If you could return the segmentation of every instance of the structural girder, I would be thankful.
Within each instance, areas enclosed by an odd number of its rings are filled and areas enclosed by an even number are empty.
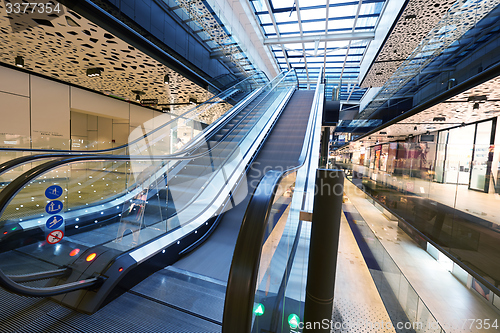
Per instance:
[[[352,33],[340,33],[316,35],[311,35],[291,37],[281,37],[267,38],[264,42],[265,45],[292,44],[293,43],[306,43],[320,41],[318,42],[335,41],[365,40],[373,40],[375,36],[375,32],[354,32]]]

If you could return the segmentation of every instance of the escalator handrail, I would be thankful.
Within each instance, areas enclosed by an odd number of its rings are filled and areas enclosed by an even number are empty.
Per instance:
[[[252,314],[254,298],[248,295],[255,295],[261,252],[267,226],[276,191],[285,174],[283,171],[270,170],[264,176],[254,191],[244,216],[242,224],[237,240],[234,252],[227,285],[224,307],[222,333],[237,332],[250,332],[252,321]]]
[[[247,113],[243,118],[238,121],[232,129],[225,134],[223,136],[216,144],[206,151],[198,154],[188,155],[190,153],[200,147],[198,146],[192,146],[173,154],[158,156],[150,156],[146,157],[141,155],[136,156],[130,155],[101,155],[93,154],[75,155],[57,154],[47,154],[31,156],[25,156],[14,159],[0,165],[0,175],[22,164],[29,163],[36,159],[60,158],[43,164],[48,166],[40,170],[46,170],[42,172],[46,172],[50,170],[49,166],[53,163],[53,168],[57,167],[64,164],[60,162],[65,159],[69,162],[88,161],[94,159],[95,161],[110,160],[126,160],[130,159],[135,160],[186,160],[200,157],[208,154],[213,150],[242,122],[248,117],[249,113]],[[214,133],[228,123],[231,120],[228,118],[217,126]],[[286,78],[293,70],[289,70],[281,79],[278,80],[278,84]],[[272,84],[274,80],[265,85]],[[269,91],[264,98],[270,94],[270,91]],[[40,171],[38,171],[38,175],[41,175]],[[249,105],[246,102],[244,106]],[[2,213],[0,209],[0,218]],[[2,204],[0,199],[0,201],[0,207]],[[23,174],[18,177],[23,177]]]
[[[46,279],[58,277],[66,277],[70,275],[72,271],[72,269],[68,267],[64,267],[58,269],[36,273],[25,274],[21,275],[7,275],[8,278],[15,282],[27,282]]]
[[[283,171],[271,170],[267,172],[256,187],[248,205],[242,223],[235,247],[227,284],[224,307],[222,333],[243,332],[250,332],[252,325],[252,316],[261,256],[262,246],[269,221],[270,214],[278,187],[284,177],[296,171],[304,166],[312,143],[313,131],[318,122],[318,111],[315,116],[309,116],[307,129],[304,138],[304,142],[297,166],[288,169]],[[317,101],[320,87],[318,83],[312,107]]]
[[[0,165],[0,175],[1,175],[21,165],[32,162],[36,160],[52,158],[67,157],[68,155],[63,153],[59,154],[47,154],[24,156],[10,160]],[[206,138],[207,134],[205,130],[193,139],[191,144],[188,145],[179,151],[168,155],[163,155],[163,159],[183,159],[177,156],[183,156],[190,153],[198,148],[202,138]],[[259,95],[258,91],[263,89],[273,83],[274,79],[262,87],[255,91],[255,93],[230,113],[235,113],[236,111],[245,107]],[[215,133],[221,128],[225,126],[232,118],[226,117],[219,122],[218,121],[216,126],[209,131]],[[207,153],[214,148],[226,137],[233,131],[231,130],[222,137],[216,145],[206,152]],[[104,156],[106,155],[90,154],[84,154],[80,155],[74,155],[77,156]],[[292,72],[290,69],[279,81],[280,82]],[[234,128],[239,124],[246,119],[247,115],[235,124]],[[197,155],[189,155],[192,157],[200,157]],[[207,128],[207,129],[211,127],[214,123]],[[113,155],[116,156],[124,156],[122,155]]]
[[[0,148],[0,151],[16,151],[39,152],[66,153],[67,154],[85,154],[94,153],[92,154],[105,153],[110,152],[125,148],[131,145],[136,143],[145,138],[156,132],[177,120],[183,118],[187,114],[200,107],[206,104],[212,104],[214,99],[218,98],[225,99],[219,96],[226,94],[236,86],[240,84],[257,76],[259,74],[255,74],[255,75],[248,77],[237,83],[232,86],[224,91],[202,103],[194,108],[190,109],[184,113],[178,116],[164,124],[137,138],[131,142],[117,147],[98,150],[65,150],[47,149],[25,148]],[[271,81],[266,84],[267,86]]]
[[[0,270],[0,286],[5,289],[20,295],[26,295],[34,297],[46,297],[53,296],[65,293],[86,288],[97,287],[104,282],[105,278],[100,276],[96,277],[93,277],[69,283],[62,285],[47,287],[32,287],[16,283],[5,274],[4,272]]]
[[[0,175],[1,175],[21,165],[34,162],[38,160],[46,159],[61,158],[71,156],[80,156],[82,157],[93,156],[98,160],[101,156],[105,156],[107,155],[91,154],[83,154],[79,155],[75,154],[59,153],[53,154],[46,154],[23,156],[10,160],[0,165]],[[183,156],[188,154],[194,150],[199,147],[193,143],[192,145],[176,152],[172,154],[162,156],[165,159],[179,159],[176,157]],[[231,119],[227,119],[217,125],[214,129],[215,131],[226,124]],[[139,140],[143,138],[149,134],[145,134],[143,137],[136,139]],[[115,156],[131,156],[129,155],[112,155]],[[239,124],[244,118],[243,118],[236,124]],[[202,133],[206,135],[203,131]]]
[[[115,160],[160,160],[171,159],[164,156],[133,156],[111,155],[92,155],[84,156],[81,155],[69,157],[61,158],[39,165],[24,173],[9,184],[5,189],[0,192],[0,218],[6,208],[15,195],[25,187],[29,182],[55,167],[73,162],[88,161]],[[83,280],[51,287],[35,288],[18,284],[14,281],[0,269],[0,286],[12,292],[22,295],[36,297],[42,297],[53,296],[81,289],[100,286],[104,281],[104,277],[93,277]],[[293,70],[290,70],[277,81],[282,82]],[[186,157],[177,157],[174,159],[192,159],[193,155]],[[215,146],[209,150],[199,155],[208,154]],[[41,272],[42,275],[49,272]]]
[[[24,156],[19,157],[8,161],[0,165],[0,175],[1,175],[21,165],[34,162],[38,160],[72,156],[93,156],[97,158],[101,156],[105,156],[107,155],[91,154],[80,154],[56,153],[54,154],[44,154]],[[199,139],[201,138],[197,138],[197,142],[193,142],[189,146],[182,149],[172,154],[162,156],[165,159],[175,159],[179,156],[183,156],[195,150],[200,146],[195,145],[200,144]],[[211,132],[216,131],[223,126],[232,119],[226,118],[225,120],[217,124],[217,126],[212,129]],[[240,106],[238,109],[247,105],[250,100]],[[140,140],[150,134],[151,132],[137,139]],[[246,118],[244,117],[236,124],[238,124]],[[199,134],[207,135],[207,133],[205,131]],[[130,156],[128,155],[112,155],[115,156]],[[253,96],[257,98],[257,95]],[[234,113],[237,110],[233,110]],[[131,143],[133,143],[137,140],[135,140]]]

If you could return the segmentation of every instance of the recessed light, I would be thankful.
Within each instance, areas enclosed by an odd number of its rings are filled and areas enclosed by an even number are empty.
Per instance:
[[[142,95],[146,94],[142,91],[136,90],[132,90],[132,93],[136,94],[135,99],[136,102],[140,102],[140,99],[141,95]]]
[[[101,68],[88,68],[86,71],[87,76],[90,77],[97,77],[102,75],[103,69]]]
[[[15,61],[15,65],[18,67],[24,67],[24,58],[21,56],[16,56]]]

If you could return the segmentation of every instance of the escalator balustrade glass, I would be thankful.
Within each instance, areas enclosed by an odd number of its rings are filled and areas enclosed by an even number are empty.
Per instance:
[[[127,253],[134,267],[172,244],[179,243],[184,236],[195,231],[213,217],[221,214],[235,184],[243,177],[245,168],[256,148],[276,118],[286,96],[290,96],[297,83],[294,71],[281,74],[259,92],[258,96],[234,116],[205,136],[202,144],[195,145],[177,156],[164,158],[156,147],[146,144],[148,148],[135,155],[74,156],[47,162],[23,174],[9,184],[0,194],[0,269],[7,275],[27,274],[67,267],[71,268],[71,276],[41,281],[27,282],[28,286],[57,286],[98,276],[109,279],[113,261]]]
[[[85,140],[76,137],[70,140],[63,140],[47,136],[44,142],[31,142],[29,137],[18,136],[6,137],[2,141],[0,136],[0,190],[6,186],[13,180],[28,170],[45,162],[50,154],[68,155],[91,154],[136,155],[152,154],[157,155],[168,155],[173,154],[195,142],[200,138],[208,127],[217,125],[217,120],[231,113],[231,108],[245,102],[245,98],[264,86],[266,82],[258,81],[252,76],[236,84],[217,95],[198,105],[176,106],[175,112],[158,113],[151,119],[143,123],[131,131],[128,137],[128,142]],[[2,166],[12,160],[18,160],[19,166],[5,170]],[[23,158],[32,157],[27,163]]]

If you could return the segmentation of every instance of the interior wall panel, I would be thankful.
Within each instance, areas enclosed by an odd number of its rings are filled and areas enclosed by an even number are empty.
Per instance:
[[[113,118],[118,118],[129,119],[129,104],[120,100],[114,99],[107,96],[101,95],[88,91],[74,87],[71,87],[71,109],[77,111],[106,116]]]
[[[70,113],[69,86],[35,76],[31,76],[30,84],[31,88],[31,132],[33,144],[33,148],[47,148],[70,149],[69,145],[70,133]]]
[[[30,107],[29,98],[2,92],[0,92],[0,141],[0,147],[15,147],[29,148],[30,146],[29,140],[30,132]]]

